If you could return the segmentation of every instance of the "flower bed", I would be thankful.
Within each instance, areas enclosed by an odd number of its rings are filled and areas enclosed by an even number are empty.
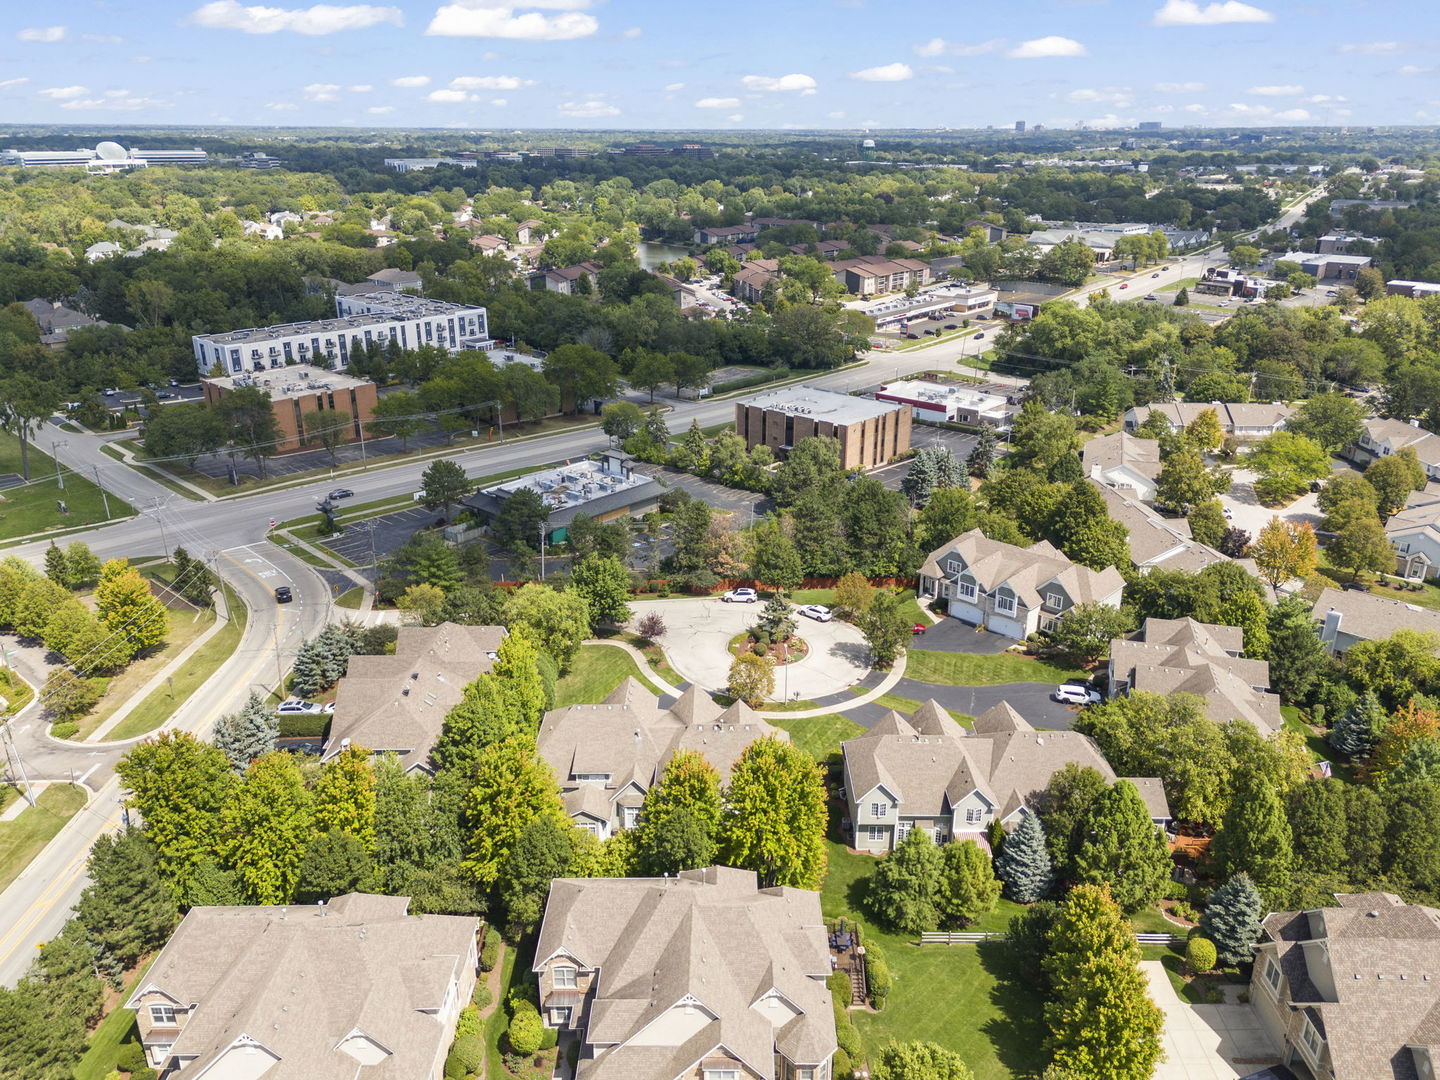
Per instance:
[[[799,661],[809,654],[809,647],[806,641],[794,634],[782,641],[770,643],[761,654],[769,658],[774,666],[781,666]],[[749,630],[734,636],[729,643],[729,650],[732,655],[738,655],[744,651],[755,651],[757,639]]]

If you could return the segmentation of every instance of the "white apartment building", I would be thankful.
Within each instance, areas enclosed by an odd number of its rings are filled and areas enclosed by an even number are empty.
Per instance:
[[[206,375],[217,369],[226,375],[280,368],[292,363],[327,364],[338,370],[348,367],[350,350],[374,342],[394,342],[402,349],[414,349],[424,345],[437,345],[453,353],[468,349],[492,349],[496,344],[488,335],[487,310],[482,307],[459,305],[379,288],[375,292],[336,297],[337,318],[192,336],[192,344],[199,374]]]

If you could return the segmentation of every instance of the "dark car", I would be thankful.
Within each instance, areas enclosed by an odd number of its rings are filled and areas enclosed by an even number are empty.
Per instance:
[[[344,499],[354,496],[353,490],[346,488],[338,488],[330,491],[326,497],[332,500]]]
[[[918,340],[919,335],[912,332],[906,332],[903,336],[907,339],[914,340]]]
[[[275,601],[282,604],[289,603],[293,600],[292,590],[290,586],[279,586],[274,589]]]
[[[1276,1065],[1248,1075],[1242,1080],[1297,1080],[1295,1074],[1288,1068],[1282,1065]]]
[[[958,329],[957,324],[947,323],[944,327],[945,330],[954,330]]]
[[[178,396],[172,392],[164,390],[155,391],[156,400],[170,400],[174,399]]]

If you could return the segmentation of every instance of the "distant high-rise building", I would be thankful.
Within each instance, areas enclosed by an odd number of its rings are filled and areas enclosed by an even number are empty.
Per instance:
[[[1014,125],[1014,131],[1017,133],[1022,133],[1026,131],[1026,122],[1022,120],[1020,121],[1016,121]]]
[[[1144,132],[1157,132],[1162,130],[1162,122],[1154,121],[1148,121],[1138,123],[1138,130]]]

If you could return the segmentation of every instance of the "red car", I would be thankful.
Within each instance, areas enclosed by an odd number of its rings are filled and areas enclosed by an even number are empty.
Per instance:
[[[911,626],[912,635],[917,636],[923,636],[928,628],[925,624],[916,623]]]
[[[1123,290],[1128,288],[1128,283],[1123,283],[1119,285],[1119,289]]]

